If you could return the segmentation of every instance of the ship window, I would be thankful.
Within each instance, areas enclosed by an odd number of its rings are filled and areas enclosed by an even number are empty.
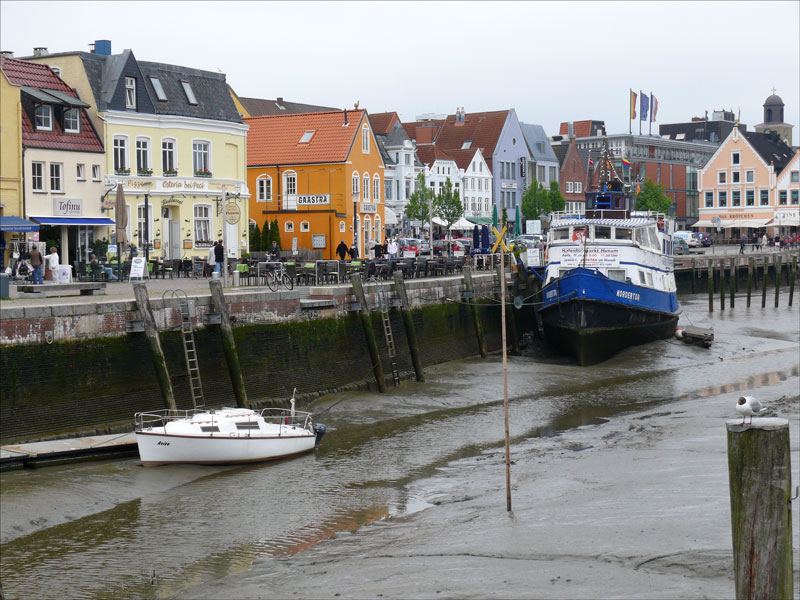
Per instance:
[[[647,230],[650,242],[650,247],[654,249],[660,249],[660,245],[658,239],[655,229],[652,227],[648,227]]]
[[[219,432],[219,430],[218,426],[214,425],[210,426],[201,426],[201,431],[206,433],[210,433]]]
[[[236,426],[238,430],[250,430],[254,429],[258,430],[260,425],[256,422],[236,422]]]
[[[611,239],[611,227],[605,226],[594,226],[594,239],[597,240],[602,239],[606,240]]]
[[[637,244],[642,245],[647,245],[647,240],[644,228],[636,228],[635,231],[635,240]]]
[[[640,283],[643,285],[647,284],[646,283],[646,279],[645,275],[643,271],[639,270],[638,272],[639,274]]]
[[[573,269],[567,268],[562,268],[560,269],[559,270],[559,278],[563,277]]]
[[[615,239],[620,240],[632,240],[632,230],[630,229],[619,228],[615,228]]]
[[[646,273],[648,285],[651,287],[653,287],[654,286],[653,277],[651,273],[649,272]]]
[[[563,240],[569,238],[569,228],[561,228],[559,229],[555,229],[553,233],[553,239],[558,240]]]
[[[608,278],[612,280],[619,281],[625,281],[626,273],[625,269],[608,269]]]

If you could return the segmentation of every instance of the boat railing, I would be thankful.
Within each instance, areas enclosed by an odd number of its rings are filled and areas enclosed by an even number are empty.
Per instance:
[[[265,423],[270,423],[284,425],[290,425],[312,430],[312,417],[311,413],[302,411],[295,411],[292,413],[291,409],[277,408],[264,408],[258,414],[263,417]]]
[[[161,427],[165,426],[167,422],[188,418],[198,413],[207,412],[205,409],[194,409],[180,410],[164,409],[153,411],[148,411],[135,413],[134,419],[136,432],[146,428]]]

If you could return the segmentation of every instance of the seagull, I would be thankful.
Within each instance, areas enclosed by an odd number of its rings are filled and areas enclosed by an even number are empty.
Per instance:
[[[751,397],[741,396],[738,400],[736,408],[737,412],[742,415],[743,419],[741,424],[745,424],[745,417],[750,415],[750,423],[752,423],[752,417],[758,415],[765,410],[765,407],[757,400]]]

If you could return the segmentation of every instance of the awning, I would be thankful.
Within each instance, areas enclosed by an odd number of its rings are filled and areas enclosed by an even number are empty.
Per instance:
[[[739,227],[758,228],[765,227],[770,220],[769,218],[764,218],[762,219],[752,219],[736,220],[737,226]]]
[[[30,218],[42,225],[56,225],[79,226],[110,226],[115,224],[115,222],[108,218],[71,217],[38,217],[34,216]]]
[[[695,227],[699,228],[702,227],[711,228],[715,227],[714,223],[710,221],[697,221],[697,222],[691,225],[691,227]]]
[[[467,217],[465,218],[473,224],[484,225],[491,225],[493,221],[491,217]]]
[[[446,222],[438,217],[433,217],[431,220],[433,224],[443,227],[446,226]]]
[[[473,230],[474,224],[462,216],[460,219],[450,226],[450,230]]]
[[[398,221],[396,213],[391,209],[389,207],[385,207],[384,212],[385,210],[385,225],[397,225]]]
[[[39,230],[39,224],[29,221],[17,216],[0,216],[0,231],[21,232],[34,232]]]
[[[782,227],[800,226],[800,217],[783,217],[779,219],[777,218],[772,219],[769,223],[770,226],[775,227],[781,226]]]

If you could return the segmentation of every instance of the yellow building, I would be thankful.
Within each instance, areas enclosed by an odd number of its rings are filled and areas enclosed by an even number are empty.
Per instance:
[[[20,87],[11,85],[5,74],[0,71],[0,215],[4,217],[24,217],[22,202],[22,148]],[[24,232],[7,231],[5,226],[0,234],[2,254],[0,269],[7,265],[11,249],[11,241]]]
[[[123,186],[128,207],[127,238],[142,251],[165,260],[206,256],[214,240],[224,239],[228,257],[238,257],[248,249],[248,190],[246,182],[246,138],[248,127],[243,123],[231,96],[223,74],[161,63],[137,61],[130,49],[112,56],[109,40],[95,42],[93,53],[77,52],[50,54],[30,58],[60,70],[62,76],[92,106],[93,122],[99,123],[106,149],[105,160],[106,206],[113,217],[114,190],[118,184]]]

